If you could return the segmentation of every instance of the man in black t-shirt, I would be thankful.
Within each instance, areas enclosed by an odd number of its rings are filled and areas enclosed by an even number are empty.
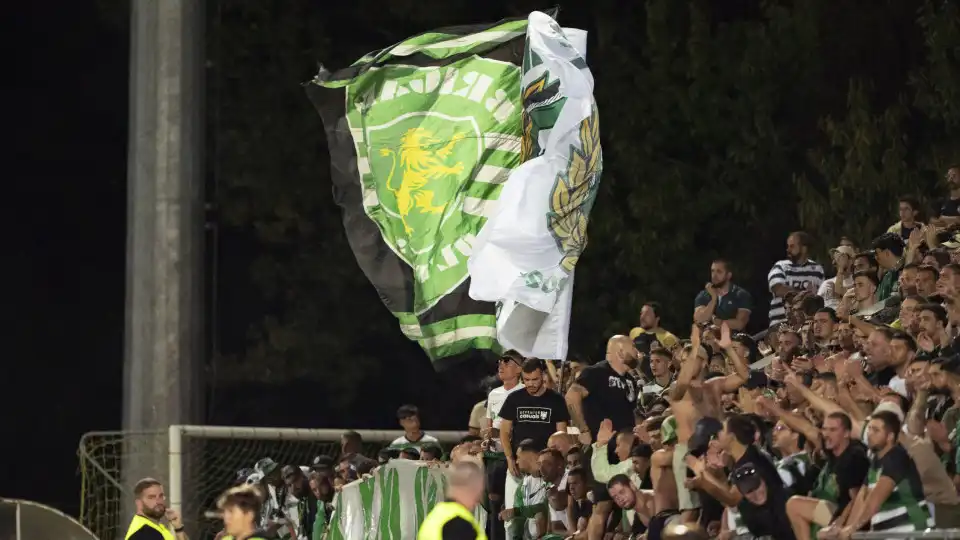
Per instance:
[[[631,430],[635,427],[634,411],[639,391],[639,381],[629,372],[639,366],[639,354],[634,344],[627,336],[618,335],[610,338],[607,345],[606,359],[583,370],[566,394],[566,400],[574,423],[581,431],[581,442],[588,444],[604,419],[610,419],[614,431]],[[604,525],[613,508],[606,484],[594,484],[594,511],[589,524],[589,538],[601,537]],[[609,463],[616,463],[616,456],[608,452]]]
[[[779,540],[794,540],[794,534],[786,514],[786,495],[781,482],[779,488],[767,482],[769,474],[765,474],[766,465],[758,466],[751,462],[746,462],[739,465],[734,471],[732,478],[734,484],[743,497],[738,505],[742,521],[754,537],[771,536]]]
[[[525,390],[513,392],[507,396],[500,410],[500,437],[508,467],[504,489],[504,509],[512,509],[516,490],[520,484],[521,478],[516,459],[516,451],[520,442],[529,439],[537,451],[546,448],[549,437],[556,432],[566,432],[568,422],[570,417],[564,398],[554,390],[547,388],[545,381],[545,366],[542,360],[532,358],[526,360],[522,367],[522,380]],[[508,532],[510,526],[509,521],[506,525]]]

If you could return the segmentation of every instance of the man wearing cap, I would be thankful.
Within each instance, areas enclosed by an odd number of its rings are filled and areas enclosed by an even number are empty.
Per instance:
[[[278,464],[268,456],[258,461],[254,467],[255,474],[259,476],[260,487],[264,495],[264,502],[260,513],[261,527],[277,531],[281,538],[287,537],[291,534],[289,528],[280,526],[279,521],[283,519],[283,508],[279,502],[286,499],[287,495],[286,490]]]
[[[492,389],[489,393],[487,399],[487,411],[485,423],[480,435],[489,443],[485,455],[487,462],[486,467],[488,498],[492,507],[490,514],[495,526],[490,530],[499,529],[495,519],[504,503],[507,468],[502,444],[500,440],[500,429],[502,421],[499,415],[507,396],[525,388],[520,382],[522,366],[524,359],[520,353],[512,349],[507,351],[499,358],[497,376],[502,385]]]
[[[856,253],[853,248],[846,246],[839,246],[830,250],[831,259],[836,269],[836,275],[832,278],[825,280],[819,287],[817,294],[824,299],[824,306],[836,310],[840,301],[848,290],[853,287],[853,263]]]
[[[742,462],[734,471],[730,478],[742,498],[737,506],[744,524],[754,537],[771,536],[779,540],[794,540],[795,537],[786,513],[786,495],[782,487],[770,482],[770,476],[762,472],[766,467],[757,465],[751,462]]]

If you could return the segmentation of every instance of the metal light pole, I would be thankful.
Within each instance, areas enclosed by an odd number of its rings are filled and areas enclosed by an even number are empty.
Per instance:
[[[157,432],[157,436],[127,435],[124,449],[123,484],[128,491],[142,477],[151,476],[166,482],[168,426],[200,422],[204,344],[203,301],[204,168],[203,161],[204,3],[193,0],[132,0],[131,7],[127,229],[126,311],[123,428],[131,432]],[[124,523],[132,514],[132,499],[124,504]],[[167,501],[172,507],[183,501]]]

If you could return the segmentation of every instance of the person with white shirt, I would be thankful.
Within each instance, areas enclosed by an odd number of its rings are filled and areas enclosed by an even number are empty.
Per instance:
[[[438,439],[425,433],[421,428],[419,411],[416,406],[407,404],[402,406],[398,409],[397,416],[399,422],[404,431],[404,435],[396,439],[391,443],[390,448],[397,450],[403,450],[409,448],[415,448],[418,453],[422,445],[430,443],[439,444]]]
[[[503,385],[489,391],[487,402],[487,411],[485,427],[481,431],[480,436],[486,441],[488,455],[503,458],[493,460],[487,465],[488,477],[487,485],[489,492],[489,500],[494,509],[490,514],[493,524],[492,530],[499,532],[502,528],[497,521],[497,516],[500,508],[504,506],[506,475],[506,463],[502,445],[499,434],[501,424],[500,411],[507,397],[514,392],[523,390],[524,386],[521,382],[521,369],[524,357],[514,350],[507,350],[499,359],[497,376]]]
[[[787,320],[784,299],[791,292],[817,291],[824,280],[824,271],[822,265],[808,258],[812,243],[812,237],[807,233],[800,230],[789,235],[787,241],[787,258],[776,262],[768,273],[768,287],[773,296],[771,301],[769,315],[769,327],[773,327]]]
[[[837,272],[835,277],[826,280],[821,283],[817,293],[824,301],[824,306],[836,310],[845,293],[853,286],[853,264],[856,253],[852,247],[842,245],[830,250],[832,261]]]

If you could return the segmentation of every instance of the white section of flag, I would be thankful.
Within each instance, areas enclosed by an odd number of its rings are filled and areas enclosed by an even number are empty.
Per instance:
[[[468,265],[471,277],[470,296],[476,300],[502,302],[497,319],[497,340],[503,347],[515,349],[524,355],[548,359],[566,359],[574,274],[568,274],[559,266],[564,256],[547,227],[551,196],[555,180],[569,166],[570,144],[580,144],[579,124],[591,115],[594,105],[592,76],[588,70],[577,67],[586,49],[586,32],[579,30],[561,30],[549,15],[535,11],[528,18],[527,43],[543,61],[537,72],[549,71],[551,79],[560,79],[560,92],[567,100],[553,129],[541,131],[539,143],[544,153],[511,171],[498,200],[498,205],[477,237]],[[537,271],[546,281],[566,280],[563,287],[530,287],[524,276]],[[525,75],[522,87],[530,82]]]

